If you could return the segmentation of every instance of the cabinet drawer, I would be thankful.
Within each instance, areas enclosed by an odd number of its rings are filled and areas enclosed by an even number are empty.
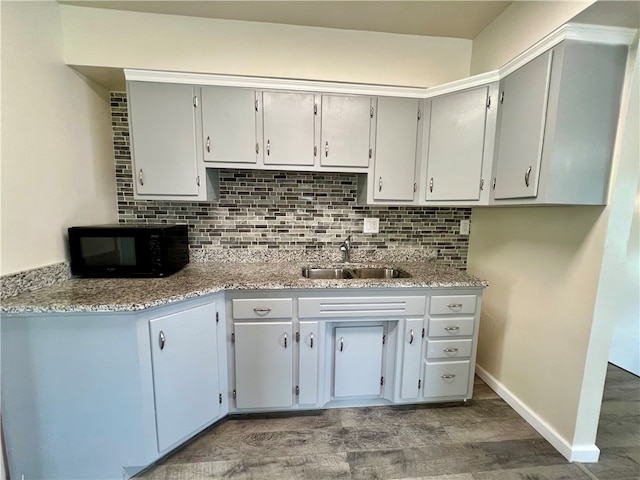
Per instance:
[[[293,300],[289,298],[268,298],[264,299],[232,299],[232,314],[234,319],[260,319],[283,318],[292,318],[293,310]]]
[[[472,339],[458,339],[454,340],[429,340],[427,343],[427,352],[426,359],[441,359],[445,358],[468,357],[471,355],[472,343]]]
[[[474,328],[474,318],[437,318],[439,319],[429,318],[428,335],[430,337],[441,337],[464,336],[472,336]]]
[[[321,298],[299,298],[299,318],[334,318],[355,317],[406,316],[423,316],[426,309],[426,296],[407,296],[405,297],[353,297],[337,298],[333,297]]]
[[[470,361],[459,361],[457,362],[434,363],[426,362],[425,366],[424,393],[424,398],[458,396],[466,396],[468,391],[470,365]]]
[[[429,314],[475,314],[477,295],[454,295],[452,296],[431,296]]]

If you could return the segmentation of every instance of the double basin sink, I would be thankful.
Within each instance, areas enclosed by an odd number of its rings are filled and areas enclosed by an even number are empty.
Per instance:
[[[412,277],[409,273],[399,269],[393,268],[378,267],[372,268],[350,268],[346,267],[324,268],[317,268],[307,267],[302,269],[302,277],[312,279],[383,279],[406,278]]]

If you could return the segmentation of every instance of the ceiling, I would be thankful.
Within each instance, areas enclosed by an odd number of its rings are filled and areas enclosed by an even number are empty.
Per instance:
[[[396,1],[352,1],[348,0],[334,1],[253,1],[237,0],[233,1],[213,0],[209,1],[173,0],[160,1],[140,0],[58,0],[61,4],[152,13],[261,22],[402,34],[449,37],[473,39],[489,24],[511,5],[512,1],[436,1],[432,0]]]

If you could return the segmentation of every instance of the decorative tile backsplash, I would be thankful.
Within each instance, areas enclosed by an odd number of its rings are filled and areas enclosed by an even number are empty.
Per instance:
[[[189,239],[193,259],[212,258],[198,249],[216,251],[217,257],[226,250],[238,259],[238,249],[250,255],[252,250],[279,249],[302,251],[310,254],[326,250],[338,252],[335,260],[339,259],[338,245],[350,234],[355,252],[418,249],[437,254],[436,260],[465,270],[468,248],[468,236],[458,235],[460,220],[471,218],[471,208],[421,207],[382,207],[357,204],[357,176],[349,173],[321,173],[222,169],[220,173],[220,199],[212,202],[193,202],[134,200],[126,92],[111,92],[111,104],[119,221],[123,223],[187,223],[189,227]],[[362,234],[363,220],[367,217],[380,218],[380,234]]]

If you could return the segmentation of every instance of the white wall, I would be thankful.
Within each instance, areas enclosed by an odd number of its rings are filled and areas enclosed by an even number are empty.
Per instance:
[[[599,453],[594,445],[605,374],[611,321],[594,316],[596,297],[600,283],[602,263],[611,211],[610,207],[545,207],[474,209],[468,263],[469,272],[489,280],[490,285],[484,294],[478,354],[478,367],[508,394],[529,416],[563,454],[573,459],[594,460]],[[474,45],[472,72],[477,73],[500,66],[514,53],[525,50],[532,41],[540,39],[578,13],[585,3],[562,5],[558,2],[515,3],[480,35]],[[619,164],[619,156],[615,156],[614,165]]]
[[[74,224],[110,222],[116,219],[115,181],[108,95],[106,91],[64,64],[60,8],[55,1],[1,2],[2,40],[1,50],[2,62],[1,238],[0,274],[7,274],[66,261],[66,228]]]
[[[613,333],[609,355],[611,362],[640,376],[640,257],[639,253],[640,233],[639,221],[640,199],[640,152],[639,139],[640,91],[638,50],[636,41],[634,54],[633,82],[629,90],[630,97],[627,106],[627,112],[622,112],[623,119],[619,158],[616,169],[613,173],[612,190],[609,203],[610,216],[606,239],[602,268],[596,301],[595,318],[606,323],[608,318],[613,320]]]
[[[108,10],[64,5],[62,10],[65,45],[65,60],[72,65],[146,69],[354,82],[416,86],[430,86],[469,76],[472,41],[463,39],[428,37],[226,20]]]

